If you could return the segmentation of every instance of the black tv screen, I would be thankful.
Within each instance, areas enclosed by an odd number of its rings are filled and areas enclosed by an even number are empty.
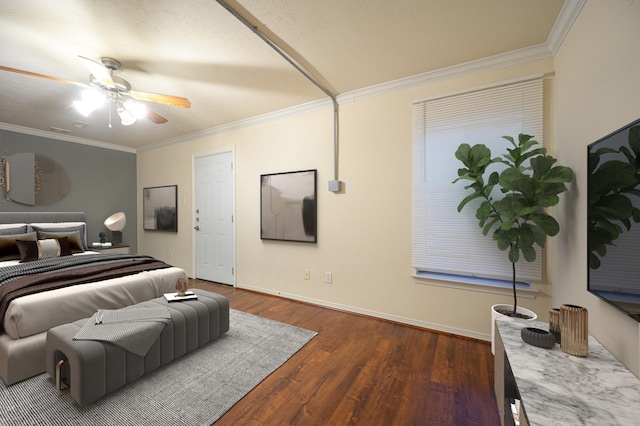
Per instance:
[[[606,301],[640,322],[640,119],[639,119],[589,145],[588,152],[588,291]]]

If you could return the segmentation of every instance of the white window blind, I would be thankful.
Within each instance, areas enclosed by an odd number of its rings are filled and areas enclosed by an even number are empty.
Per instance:
[[[413,108],[413,267],[419,272],[430,272],[511,280],[512,269],[506,252],[498,249],[491,232],[484,236],[475,216],[476,210],[482,200],[473,200],[459,214],[456,207],[470,191],[463,188],[471,181],[459,181],[455,185],[451,182],[457,178],[457,170],[463,165],[455,157],[455,151],[461,143],[475,144],[483,143],[491,149],[493,158],[503,154],[510,143],[501,137],[506,135],[513,136],[516,140],[519,133],[533,134],[539,143],[543,145],[543,82],[540,78],[414,103]],[[536,262],[530,263],[523,260],[516,265],[518,280],[540,280],[542,273],[542,256],[539,251]]]

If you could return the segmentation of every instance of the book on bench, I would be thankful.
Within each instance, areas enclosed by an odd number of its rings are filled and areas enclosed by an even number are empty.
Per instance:
[[[188,300],[197,300],[198,296],[191,291],[187,291],[184,296],[178,296],[178,293],[164,293],[164,296],[168,302],[176,302]]]

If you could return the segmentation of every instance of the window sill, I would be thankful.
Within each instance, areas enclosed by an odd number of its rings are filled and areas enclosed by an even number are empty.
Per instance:
[[[420,284],[451,288],[470,291],[474,291],[488,293],[510,296],[514,293],[511,283],[506,281],[469,277],[463,277],[459,276],[435,273],[420,272],[413,275],[414,282]],[[516,283],[516,290],[517,296],[529,299],[535,299],[539,291],[525,283]]]

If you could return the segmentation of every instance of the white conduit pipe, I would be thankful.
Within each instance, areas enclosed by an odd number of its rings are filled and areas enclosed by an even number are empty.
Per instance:
[[[317,87],[325,93],[331,100],[333,105],[334,127],[334,181],[338,182],[338,108],[338,104],[336,96],[327,89],[311,75],[289,55],[278,46],[256,27],[249,22],[240,15],[230,6],[222,0],[216,0],[217,2],[254,33],[259,37],[309,80]],[[340,189],[338,184],[337,190]]]

